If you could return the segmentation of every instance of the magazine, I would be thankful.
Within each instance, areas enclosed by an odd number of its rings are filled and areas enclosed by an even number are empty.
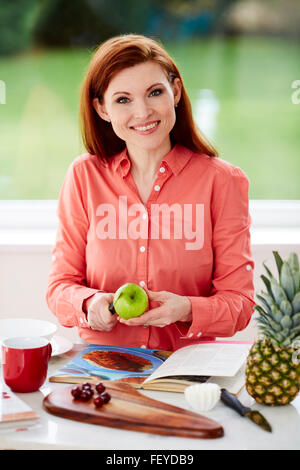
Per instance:
[[[35,411],[30,407],[14,393],[4,384],[0,383],[0,433],[2,429],[13,428],[13,429],[22,428],[26,428],[36,423],[39,417]]]
[[[181,392],[189,385],[199,382],[214,382],[227,389],[234,394],[238,394],[244,385],[244,370],[245,362],[252,342],[214,341],[198,343],[181,348],[174,352],[153,349],[124,347],[90,344],[69,362],[50,377],[49,382],[81,383],[86,381],[97,382],[104,380],[120,380],[128,383],[136,388],[145,389]]]

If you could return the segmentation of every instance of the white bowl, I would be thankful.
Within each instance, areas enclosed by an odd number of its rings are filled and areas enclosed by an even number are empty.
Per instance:
[[[51,322],[42,320],[26,318],[11,318],[7,319],[0,319],[0,342],[7,338],[16,337],[44,337],[50,341],[58,329],[57,325]]]

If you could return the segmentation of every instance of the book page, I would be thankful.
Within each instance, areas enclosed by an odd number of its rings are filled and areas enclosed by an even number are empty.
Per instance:
[[[233,377],[237,373],[244,363],[248,355],[251,344],[247,343],[217,342],[204,343],[204,342],[199,344],[187,346],[176,351],[155,371],[145,381],[145,383],[155,379],[175,375],[197,375],[221,377]]]

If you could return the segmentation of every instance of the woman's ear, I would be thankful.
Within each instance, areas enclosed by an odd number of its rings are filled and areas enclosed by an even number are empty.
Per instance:
[[[179,102],[181,97],[182,86],[182,82],[177,76],[174,80],[173,85],[174,103],[174,104],[176,107]]]
[[[107,113],[104,105],[100,103],[98,98],[94,98],[92,102],[93,104],[93,106],[99,116],[104,120],[108,122],[111,122]]]

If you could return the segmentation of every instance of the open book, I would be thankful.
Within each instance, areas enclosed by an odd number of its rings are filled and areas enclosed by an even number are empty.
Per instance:
[[[244,385],[245,378],[245,362],[252,343],[242,342],[202,342],[201,344],[184,347],[176,351],[140,385],[142,389],[162,390],[178,392],[183,392],[186,387],[194,383],[212,382],[217,384],[221,387],[225,388],[233,394],[238,394]]]
[[[247,342],[236,342],[214,341],[212,342],[204,342],[184,347],[174,352],[149,349],[99,345],[89,345],[69,362],[48,379],[52,382],[78,383],[87,381],[96,382],[103,380],[117,380],[128,383],[136,388],[181,392],[189,385],[196,382],[214,382],[227,389],[233,394],[237,394],[244,385],[244,367],[251,343]]]

